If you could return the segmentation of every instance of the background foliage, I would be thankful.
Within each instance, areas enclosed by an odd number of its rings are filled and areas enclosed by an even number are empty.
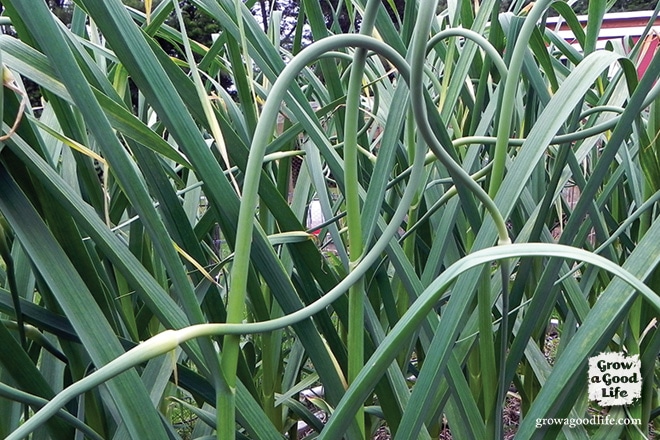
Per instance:
[[[616,41],[595,49],[603,14],[614,5],[601,1],[589,2],[587,28],[580,28],[574,8],[558,2],[456,2],[445,8],[435,2],[338,2],[264,3],[255,15],[244,3],[225,0],[164,1],[129,10],[120,0],[80,0],[62,13],[63,3],[4,0],[3,20],[12,32],[0,36],[0,55],[4,70],[0,112],[4,121],[0,160],[0,436],[67,439],[81,433],[90,438],[369,438],[380,434],[402,439],[437,438],[450,430],[453,438],[647,438],[657,431],[660,283],[657,212],[660,195],[658,54],[642,77],[637,72],[645,41]],[[629,407],[601,408],[586,399],[586,359],[600,351],[622,351],[642,358],[643,399]],[[603,415],[642,421],[640,426],[536,426],[539,418]],[[579,47],[572,46],[541,24],[548,13],[561,15],[577,37]],[[307,225],[310,203],[322,207],[325,224]],[[503,423],[506,405],[517,407],[521,423]],[[39,87],[39,100],[26,101],[28,80]],[[277,8],[297,14],[296,22],[286,21]]]

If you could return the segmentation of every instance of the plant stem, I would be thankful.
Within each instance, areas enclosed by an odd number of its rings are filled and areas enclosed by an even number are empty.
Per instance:
[[[353,271],[355,266],[362,257],[363,251],[362,220],[360,204],[359,183],[358,138],[362,84],[367,56],[367,50],[359,47],[355,52],[353,59],[347,92],[344,132],[344,176],[349,249],[349,271]],[[364,285],[364,279],[361,278],[349,288],[349,318],[347,343],[348,357],[348,372],[347,377],[349,386],[364,366],[364,302],[365,298]],[[363,36],[371,34],[380,0],[369,0],[364,15],[360,32]],[[356,421],[361,437],[365,439],[364,410],[361,406],[355,414]]]
[[[506,244],[510,242],[506,225],[499,210],[491,198],[452,158],[444,148],[452,148],[450,139],[444,139],[445,146],[438,140],[429,123],[429,116],[424,98],[423,78],[425,57],[427,44],[426,39],[431,29],[431,21],[435,15],[436,1],[423,2],[420,7],[415,27],[417,31],[412,40],[410,50],[411,77],[410,82],[412,109],[418,125],[419,132],[435,155],[447,169],[458,185],[463,185],[472,192],[490,213],[497,227],[499,244]]]
[[[516,40],[508,70],[509,72],[502,93],[497,132],[497,141],[495,147],[493,161],[493,169],[491,173],[491,181],[488,193],[491,198],[495,197],[503,180],[507,154],[508,140],[510,136],[516,95],[525,54],[528,49],[528,42],[537,22],[545,11],[551,0],[540,0],[535,3],[526,19]]]

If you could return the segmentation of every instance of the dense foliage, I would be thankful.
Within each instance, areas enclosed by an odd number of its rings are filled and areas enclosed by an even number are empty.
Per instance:
[[[76,0],[67,26],[42,1],[4,0],[3,25],[12,29],[0,36],[2,134],[0,148],[0,438],[148,438],[359,439],[388,434],[397,439],[436,438],[448,431],[456,439],[535,438],[644,438],[657,434],[659,413],[660,223],[660,55],[655,54],[645,72],[636,71],[650,39],[612,41],[600,51],[595,44],[609,2],[589,1],[587,26],[581,29],[574,9],[561,1],[513,2],[505,13],[497,0],[451,2],[445,9],[436,1],[302,1],[294,23],[282,19],[274,2],[261,2],[261,14],[234,0],[161,1],[137,10],[118,0]],[[587,361],[599,352],[621,352],[641,358],[642,395],[634,405],[603,408],[587,398]],[[637,424],[563,426],[538,422],[547,418],[586,418],[596,413]],[[576,36],[575,47],[541,24],[548,14],[561,15]],[[23,81],[39,85],[40,101],[29,103]],[[516,407],[519,422],[506,422],[505,407]],[[308,224],[319,208],[324,223]]]

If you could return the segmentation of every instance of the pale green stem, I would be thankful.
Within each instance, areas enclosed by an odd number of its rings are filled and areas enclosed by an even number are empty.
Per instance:
[[[399,241],[403,243],[403,251],[410,262],[414,261],[415,240],[414,235],[415,228],[411,226],[416,224],[418,212],[418,207],[423,191],[421,188],[417,193],[409,210],[407,219],[408,229]],[[408,110],[405,132],[405,140],[410,162],[414,159],[414,151],[417,147],[417,143],[421,143],[421,140],[417,140],[415,134],[415,125],[412,110]],[[399,285],[397,299],[397,308],[398,316],[402,316],[408,308],[410,300],[408,293],[401,282]],[[405,365],[404,352],[399,359],[400,365]],[[409,240],[403,241],[409,237]]]
[[[497,396],[495,412],[495,439],[504,439],[503,413],[505,399],[508,391],[509,385],[506,381],[506,363],[508,350],[509,334],[508,324],[509,320],[509,280],[510,262],[507,258],[500,260],[500,272],[502,279],[502,292],[501,296],[502,304],[502,316],[500,326],[500,340],[499,363],[500,367],[498,377],[498,381]]]
[[[494,342],[495,337],[493,332],[491,298],[490,271],[484,270],[480,275],[480,285],[477,293],[477,297],[479,332],[479,341],[478,348],[480,363],[480,367],[478,370],[481,374],[482,395],[484,412],[484,419],[487,430],[492,429],[496,422],[495,417],[497,416],[496,405],[498,380],[497,379],[496,362]]]
[[[349,271],[354,270],[354,266],[360,261],[363,253],[363,244],[359,187],[358,137],[362,83],[368,51],[364,48],[357,48],[353,58],[347,91],[345,119],[344,126],[344,177],[349,250]],[[364,279],[361,278],[349,288],[349,318],[347,344],[348,356],[348,367],[347,376],[349,385],[363,368],[364,360]],[[361,35],[370,35],[373,29],[380,0],[369,0],[362,20]],[[364,410],[361,406],[356,413],[355,417],[361,437],[365,438]]]
[[[435,16],[436,1],[428,1],[420,4],[417,22],[415,26],[416,32],[411,43],[411,78],[410,83],[412,107],[418,126],[419,132],[427,143],[430,149],[447,169],[458,185],[463,185],[474,194],[492,216],[498,231],[498,243],[505,244],[510,242],[506,225],[502,216],[494,202],[488,195],[451,157],[440,143],[433,132],[429,123],[426,105],[424,101],[423,78],[423,66],[425,61],[426,45],[426,37],[429,33],[431,28],[431,21]],[[450,148],[451,144],[445,147]]]
[[[282,418],[281,407],[275,406],[275,392],[277,392],[276,378],[279,367],[279,363],[275,358],[276,354],[273,348],[273,343],[274,335],[271,333],[266,333],[262,335],[262,349],[263,353],[262,360],[262,378],[263,384],[262,388],[264,403],[263,402],[264,411],[277,430],[281,430],[282,426]]]
[[[508,71],[509,75],[506,79],[501,99],[500,110],[496,136],[497,140],[494,150],[492,177],[488,193],[490,197],[494,198],[503,180],[512,122],[515,105],[515,100],[525,54],[528,49],[528,42],[537,23],[552,0],[539,0],[534,4],[519,33],[516,37],[516,42],[512,53]]]
[[[430,148],[447,169],[452,177],[456,180],[456,185],[463,185],[467,188],[477,197],[492,216],[498,231],[498,245],[505,245],[510,243],[506,224],[492,198],[455,162],[436,138],[430,126],[423,91],[423,65],[425,61],[425,39],[430,31],[436,5],[435,0],[421,3],[416,24],[416,32],[411,43],[411,80],[410,84],[412,105],[419,128],[420,133],[428,143]],[[502,335],[503,344],[499,354],[502,367],[500,376],[503,377],[504,358],[506,354],[506,338]],[[502,406],[498,403],[495,413],[496,435],[500,429],[501,421],[497,420]],[[508,263],[502,259],[501,266],[502,274],[508,273]],[[507,77],[507,83],[516,76],[516,71],[510,68]],[[506,298],[508,286],[503,285],[503,305],[508,302]],[[500,392],[505,386],[500,382],[499,387]],[[508,131],[505,138],[508,142]],[[491,47],[488,43],[484,47]],[[446,148],[452,148],[448,144]],[[495,59],[500,59],[498,55]]]

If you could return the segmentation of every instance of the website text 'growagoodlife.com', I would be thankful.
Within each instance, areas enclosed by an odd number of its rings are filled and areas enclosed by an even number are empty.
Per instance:
[[[595,425],[607,425],[614,426],[618,425],[629,426],[641,426],[641,420],[634,418],[618,418],[607,415],[596,415],[588,418],[542,418],[536,419],[536,427],[541,428],[545,426],[559,425],[574,428],[578,426]]]

